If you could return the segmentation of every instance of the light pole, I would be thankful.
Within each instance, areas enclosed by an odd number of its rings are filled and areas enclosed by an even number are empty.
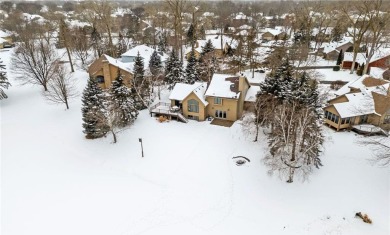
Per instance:
[[[142,138],[139,138],[139,141],[141,144],[142,157],[144,157],[143,146]]]

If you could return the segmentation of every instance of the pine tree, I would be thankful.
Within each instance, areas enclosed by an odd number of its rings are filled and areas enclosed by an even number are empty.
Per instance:
[[[4,92],[2,88],[7,89],[8,89],[9,86],[11,86],[6,75],[5,68],[5,66],[1,60],[0,63],[0,100],[8,98],[8,97],[5,92]]]
[[[133,78],[132,91],[135,102],[135,107],[139,110],[145,109],[149,100],[149,85],[150,85],[147,79],[145,79],[144,72],[145,74],[144,66],[144,62],[138,51],[137,57],[135,59],[133,71]]]
[[[265,82],[260,84],[260,94],[268,94],[272,95],[280,100],[284,100],[286,97],[291,96],[291,88],[293,79],[293,68],[291,64],[290,63],[288,58],[285,58],[282,63],[280,67],[277,68],[273,74],[265,79]]]
[[[185,78],[185,83],[190,84],[194,84],[195,82],[200,80],[198,64],[198,62],[196,58],[193,49],[190,53],[190,54],[185,72],[186,73]]]
[[[342,49],[341,49],[338,56],[337,60],[336,65],[341,65],[342,62],[344,58],[344,54]]]
[[[202,56],[201,57],[199,61],[199,71],[200,79],[204,81],[211,81],[211,79],[218,67],[218,63],[216,58],[213,54],[209,53]]]
[[[94,78],[90,77],[88,81],[87,85],[83,92],[82,99],[82,116],[83,124],[82,124],[86,138],[90,139],[97,138],[101,137],[105,135],[107,131],[103,124],[102,126],[98,117],[104,116],[104,95],[102,89],[98,85]]]
[[[209,39],[203,47],[202,45],[202,50],[201,54],[202,56],[210,52],[214,52],[214,48],[215,49],[210,39]]]
[[[166,62],[165,71],[165,80],[168,85],[168,90],[172,90],[176,83],[185,81],[184,80],[184,74],[183,67],[182,63],[176,54],[175,50],[172,50],[170,56]]]
[[[138,115],[138,111],[137,111],[130,89],[126,87],[123,81],[123,76],[119,73],[118,76],[113,82],[109,90],[109,102],[110,110],[114,110],[116,116],[118,117],[116,125],[119,127],[124,127],[134,122]]]
[[[196,39],[195,33],[195,29],[193,24],[191,24],[187,32],[187,38],[188,44],[192,44],[191,45],[195,43]]]
[[[149,68],[154,77],[160,74],[162,69],[162,65],[161,58],[157,52],[158,51],[154,51],[151,56],[149,62]]]
[[[167,36],[163,35],[159,37],[158,50],[161,52],[166,52],[167,50],[167,42],[166,37]]]

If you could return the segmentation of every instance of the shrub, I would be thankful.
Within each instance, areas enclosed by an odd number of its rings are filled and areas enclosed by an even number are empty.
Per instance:
[[[340,89],[345,83],[344,82],[340,80],[335,80],[337,81],[333,81],[330,86],[331,89],[336,90]]]

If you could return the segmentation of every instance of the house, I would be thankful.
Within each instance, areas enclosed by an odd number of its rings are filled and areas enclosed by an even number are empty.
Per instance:
[[[180,108],[184,116],[189,119],[203,121],[208,117],[212,117],[231,121],[235,121],[241,118],[244,109],[247,93],[250,88],[250,85],[246,77],[222,74],[214,74],[210,83],[207,88],[207,83],[195,83],[191,85],[187,84],[179,83],[176,84],[169,97],[171,101],[171,107]]]
[[[206,110],[208,103],[205,99],[204,94],[207,87],[207,83],[195,82],[197,83],[191,84],[177,83],[171,93],[169,97],[171,101],[171,107],[178,107],[182,111],[184,116],[189,119],[201,121],[205,120],[207,115]]]
[[[89,75],[96,80],[102,89],[106,89],[110,87],[112,82],[116,79],[119,73],[124,76],[124,83],[128,86],[130,86],[133,75],[133,63],[124,63],[117,59],[111,57],[107,55],[103,55],[98,59],[96,60],[89,66],[88,71]]]
[[[207,107],[207,114],[212,117],[216,118],[225,119],[231,121],[235,121],[241,118],[244,108],[244,103],[247,92],[250,87],[250,85],[246,77],[240,76],[221,74],[214,74],[207,90],[205,94],[206,100],[209,104]]]
[[[209,39],[210,39],[211,42],[214,48],[214,54],[216,58],[221,58],[230,46],[234,46],[232,44],[233,40],[228,37],[224,36],[222,38],[222,47],[221,44],[221,40],[220,36],[216,36],[218,37],[209,37],[208,39],[204,40],[197,40],[195,44],[194,49],[195,56],[198,60],[199,59],[202,51],[202,47],[204,47]],[[187,59],[189,58],[192,47],[188,47],[185,52],[185,55]]]
[[[244,13],[240,12],[237,15],[233,16],[232,22],[232,26],[235,27],[240,27],[242,25],[248,24],[249,22],[250,17],[246,16]]]
[[[390,50],[388,49],[381,49],[383,50],[378,50],[372,57],[368,65],[368,70],[369,72],[371,67],[376,67],[380,68],[385,69],[389,68],[390,64]],[[353,61],[353,53],[351,52],[347,52],[345,53],[344,54],[344,58],[342,62],[341,67],[344,69],[350,69],[352,65]],[[357,53],[357,56],[355,62],[355,69],[357,69],[362,66],[366,63],[367,57],[366,53]]]
[[[339,42],[324,43],[318,50],[318,53],[323,55],[323,58],[327,60],[337,60],[338,57],[341,50],[345,53],[347,51],[351,50],[353,44],[351,41],[347,40]]]
[[[124,63],[130,63],[135,62],[135,59],[139,53],[140,55],[144,60],[145,67],[147,67],[151,56],[155,50],[155,49],[145,45],[138,45],[140,46],[136,46],[122,54],[121,57],[121,62]],[[163,63],[167,60],[169,56],[167,54],[158,52],[161,58],[162,63]]]
[[[8,33],[2,30],[0,30],[0,49],[4,48],[11,47],[13,46],[13,42],[11,34]]]
[[[288,36],[287,35],[285,32],[275,29],[271,29],[269,28],[265,30],[265,31],[262,35],[262,40],[268,41],[279,40],[283,39]]]
[[[347,84],[340,89],[339,96],[328,101],[329,105],[324,108],[325,123],[334,128],[338,131],[344,129],[353,127],[354,125],[369,124],[383,128],[388,129],[390,128],[390,82],[384,80],[371,77],[366,75]]]

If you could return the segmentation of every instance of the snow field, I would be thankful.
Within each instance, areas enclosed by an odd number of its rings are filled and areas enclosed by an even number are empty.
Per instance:
[[[239,121],[230,128],[214,126],[206,122],[191,121],[187,124],[174,121],[160,123],[150,116],[147,111],[142,111],[132,127],[118,134],[118,144],[112,144],[112,136],[94,140],[87,140],[82,133],[81,106],[80,98],[71,101],[68,112],[61,106],[48,105],[41,96],[39,87],[19,86],[8,72],[12,86],[7,92],[9,99],[0,101],[1,137],[1,234],[9,235],[38,234],[42,235],[61,234],[129,235],[138,234],[286,234],[300,235],[325,234],[384,235],[389,234],[390,209],[389,198],[389,169],[369,164],[370,150],[356,144],[357,136],[348,132],[337,133],[325,127],[326,141],[322,168],[313,172],[309,181],[302,183],[297,180],[291,185],[281,181],[276,175],[269,177],[261,161],[266,151],[266,140],[262,132],[258,143],[252,142],[252,137],[244,134]],[[81,94],[88,76],[85,72],[78,71],[74,74]],[[231,158],[238,155],[247,156],[252,161],[238,168]],[[368,225],[353,216],[358,211],[369,214],[374,224]],[[138,138],[143,138],[145,158],[141,158],[141,151]],[[1,52],[0,57],[8,64],[9,52]]]

